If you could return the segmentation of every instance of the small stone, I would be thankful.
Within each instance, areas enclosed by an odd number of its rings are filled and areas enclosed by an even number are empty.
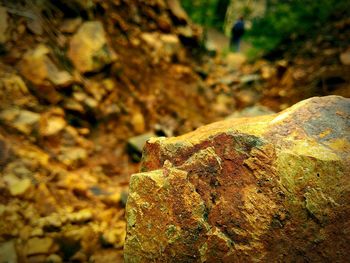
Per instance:
[[[39,131],[42,136],[49,136],[57,134],[59,132],[63,129],[64,129],[67,124],[64,117],[64,111],[59,108],[55,108],[41,115],[40,126],[40,127]]]
[[[188,21],[188,17],[186,12],[182,7],[179,2],[180,1],[174,0],[167,0],[167,2],[170,12],[179,20],[183,23]]]
[[[126,225],[125,221],[119,221],[112,227],[114,228],[108,229],[106,230],[103,235],[103,242],[108,243],[106,244],[112,245],[116,248],[121,248],[123,247],[126,234]]]
[[[4,178],[5,182],[7,182],[9,191],[12,196],[18,196],[22,195],[26,192],[28,191],[31,186],[31,180],[27,178],[23,179],[20,179],[16,176],[12,174],[6,174]]]
[[[29,179],[22,179],[24,180],[20,180],[16,183],[10,186],[9,190],[10,190],[11,195],[16,196],[18,196],[24,194],[26,192],[27,192],[31,185],[31,180]]]
[[[251,84],[255,82],[260,80],[261,78],[261,76],[257,74],[253,74],[249,75],[246,75],[242,76],[240,81],[241,81],[242,84]]]
[[[33,84],[41,86],[49,86],[51,84],[64,87],[70,85],[73,81],[72,76],[68,72],[59,69],[49,57],[50,49],[44,45],[40,44],[34,50],[30,50],[26,52],[22,60],[19,64],[19,68],[21,73],[26,79],[30,80]]]
[[[0,112],[0,120],[2,120],[8,125],[27,135],[32,134],[33,130],[37,128],[40,118],[40,114],[33,112],[25,110],[20,110],[15,108],[11,108]]]
[[[62,22],[61,29],[60,27],[61,32],[66,33],[74,33],[78,28],[81,25],[82,21],[81,17],[77,17],[79,18],[70,19],[66,19]]]
[[[112,49],[108,45],[104,29],[102,23],[98,21],[90,21],[82,24],[78,30],[78,32],[73,36],[69,45],[68,56],[71,60],[76,68],[82,73],[88,72],[97,71],[107,65],[116,60],[116,55]]]
[[[86,149],[79,147],[62,147],[60,155],[58,157],[59,160],[63,163],[68,166],[74,166],[80,164],[78,163],[86,159],[88,155]]]
[[[127,146],[128,152],[131,156],[134,161],[139,161],[141,158],[143,148],[145,144],[150,138],[155,137],[155,134],[153,133],[147,133],[135,137],[129,138]]]
[[[26,244],[26,254],[29,255],[46,254],[50,253],[53,248],[54,244],[54,242],[52,238],[48,237],[41,238],[35,237],[30,239],[29,239]]]
[[[342,63],[342,64],[346,65],[350,65],[350,51],[346,51],[348,52],[341,53],[340,56],[340,60]]]
[[[63,259],[58,255],[56,254],[52,254],[50,255],[46,258],[45,262],[50,263],[62,263],[63,261]]]
[[[138,112],[134,113],[131,119],[131,123],[136,133],[140,133],[144,132],[145,128],[145,120],[141,112]]]
[[[72,213],[67,215],[67,220],[72,223],[80,223],[88,221],[92,219],[93,214],[91,210],[87,209],[84,209],[77,212]]]

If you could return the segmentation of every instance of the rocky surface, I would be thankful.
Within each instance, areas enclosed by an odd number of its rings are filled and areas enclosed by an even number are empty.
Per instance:
[[[125,262],[312,262],[346,262],[350,255],[349,223],[350,219],[350,133],[349,128],[350,100],[337,96],[327,96],[305,100],[278,114],[249,118],[231,119],[211,124],[179,137],[150,139],[144,150],[141,173],[131,176],[130,191],[126,209],[127,225],[127,235],[124,251]]]
[[[348,21],[340,17],[338,47],[332,49],[333,38],[322,39],[320,48],[327,48],[327,56],[320,56],[322,63],[288,60],[275,62],[259,61],[253,64],[246,63],[244,56],[230,54],[225,58],[210,58],[199,48],[203,36],[201,27],[193,25],[177,0],[120,0],[56,0],[0,0],[0,262],[121,262],[126,226],[124,214],[130,175],[138,171],[142,148],[147,138],[152,135],[175,136],[188,132],[202,125],[227,117],[264,114],[282,109],[301,99],[317,94],[338,94],[340,87],[345,97],[349,81],[346,74],[348,67]],[[307,76],[312,84],[315,77],[309,70],[317,73],[323,70],[315,83],[322,83],[305,94],[306,87],[301,80]]]

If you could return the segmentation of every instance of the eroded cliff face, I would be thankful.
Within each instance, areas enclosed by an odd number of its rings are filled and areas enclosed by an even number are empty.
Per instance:
[[[150,139],[144,150],[142,172],[131,177],[130,193],[126,208],[127,224],[127,236],[124,250],[125,262],[304,262],[322,262],[326,261],[343,262],[350,257],[350,168],[350,139],[349,126],[350,100],[335,95],[305,100],[278,114],[252,118],[233,119],[211,124],[179,137]]]

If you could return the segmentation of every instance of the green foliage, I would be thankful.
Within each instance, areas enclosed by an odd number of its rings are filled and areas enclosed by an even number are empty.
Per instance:
[[[253,50],[250,51],[251,54],[259,54],[270,51],[277,47],[280,43],[288,37],[294,34],[312,36],[312,28],[325,24],[331,14],[338,10],[343,10],[350,7],[347,1],[331,0],[285,0],[283,1],[268,1],[269,5],[267,7],[265,17],[254,19],[252,27],[248,32],[246,39],[253,44]]]
[[[180,0],[183,7],[189,15],[193,22],[201,25],[207,27],[214,27],[220,30],[222,30],[225,18],[227,8],[231,0]]]

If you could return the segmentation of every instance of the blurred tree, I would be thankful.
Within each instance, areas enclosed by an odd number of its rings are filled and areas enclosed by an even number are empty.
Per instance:
[[[225,20],[226,12],[227,8],[230,3],[230,0],[182,0],[181,3],[183,7],[189,15],[194,23],[200,24],[206,27],[212,27],[216,28],[221,31],[223,30],[223,25]]]

